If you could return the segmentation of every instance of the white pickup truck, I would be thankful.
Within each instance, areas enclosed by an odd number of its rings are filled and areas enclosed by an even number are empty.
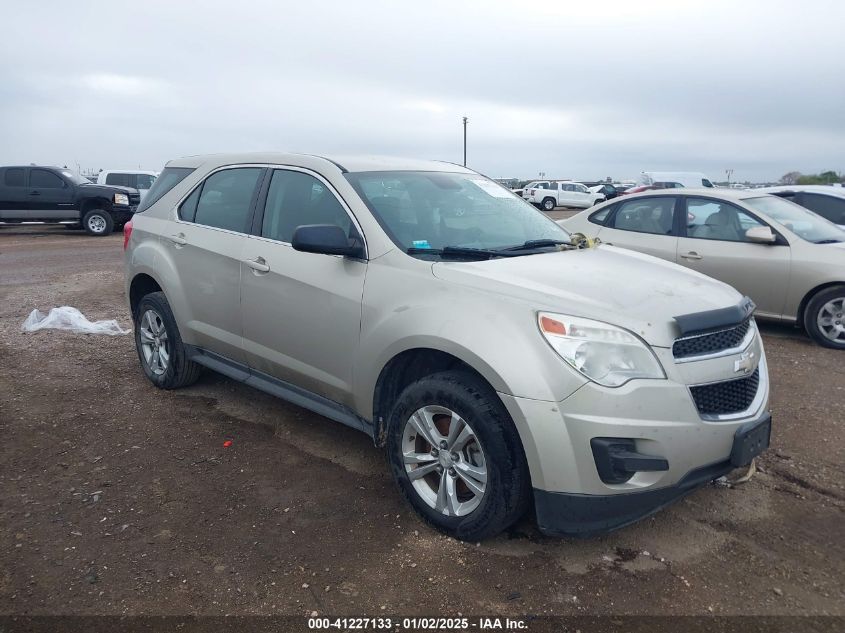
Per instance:
[[[549,212],[558,206],[580,208],[587,208],[605,200],[605,194],[592,192],[583,184],[571,181],[536,181],[525,187],[522,194],[523,199]]]

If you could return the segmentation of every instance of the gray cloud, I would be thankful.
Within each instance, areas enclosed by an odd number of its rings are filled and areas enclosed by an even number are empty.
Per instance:
[[[37,162],[99,168],[140,165],[154,169],[176,156],[217,151],[273,149],[324,153],[378,153],[461,160],[461,115],[470,116],[469,164],[490,176],[533,176],[538,172],[575,178],[626,177],[645,169],[700,169],[718,180],[729,166],[737,179],[771,179],[789,170],[844,169],[845,62],[840,34],[845,8],[840,2],[810,1],[801,4],[757,1],[689,3],[659,1],[578,3],[546,2],[242,2],[173,3],[154,0],[140,4],[40,2],[15,7],[15,25],[0,42],[0,163]]]

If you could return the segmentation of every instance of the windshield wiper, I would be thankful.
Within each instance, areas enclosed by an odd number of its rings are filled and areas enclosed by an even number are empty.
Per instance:
[[[495,257],[509,257],[518,255],[515,253],[509,253],[505,251],[454,246],[447,246],[441,249],[410,247],[405,252],[412,255],[417,254],[426,254],[435,255],[446,258],[454,258],[469,257],[485,259],[489,259]]]
[[[520,245],[502,248],[498,252],[507,251],[517,251],[551,247],[562,245],[571,245],[573,243],[570,241],[551,239],[535,239],[533,240],[529,240]]]
[[[816,244],[832,244],[841,243],[842,241],[843,240],[835,239],[823,239],[813,242]]]

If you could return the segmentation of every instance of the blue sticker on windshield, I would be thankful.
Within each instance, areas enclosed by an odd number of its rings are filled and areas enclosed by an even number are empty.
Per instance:
[[[415,240],[411,242],[413,248],[428,249],[432,248],[428,240]]]

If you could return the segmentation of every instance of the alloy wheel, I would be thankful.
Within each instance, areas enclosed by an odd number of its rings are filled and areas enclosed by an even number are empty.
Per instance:
[[[155,310],[149,309],[143,314],[139,323],[140,346],[145,362],[152,373],[156,375],[161,375],[165,373],[169,365],[170,355],[170,343],[167,331],[162,318]]]
[[[402,450],[406,473],[419,497],[438,513],[449,516],[464,516],[475,510],[484,498],[488,476],[484,451],[479,440],[471,426],[457,413],[445,407],[431,405],[420,408],[406,421],[402,437]]]
[[[817,324],[819,329],[826,338],[837,343],[845,343],[845,297],[839,297],[831,300],[824,304],[819,311],[817,317]]]

